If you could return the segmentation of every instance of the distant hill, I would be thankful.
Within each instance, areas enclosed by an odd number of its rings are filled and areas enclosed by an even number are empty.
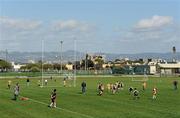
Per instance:
[[[102,53],[92,53],[95,54],[104,55],[107,62],[109,59],[110,61],[114,60],[118,58],[119,59],[124,58],[128,58],[133,60],[141,58],[146,59],[150,58],[154,58],[158,59],[159,58],[161,59],[172,60],[173,56],[173,54],[171,53],[146,53],[128,54],[120,54]],[[30,60],[34,60],[36,61],[41,60],[41,52],[8,52],[7,57],[8,60],[11,61],[23,63],[27,63],[29,59]],[[44,55],[44,59],[45,61],[58,62],[60,61],[60,52],[45,52]],[[63,62],[73,61],[75,57],[74,56],[74,52],[73,50],[69,50],[62,53],[63,57]],[[75,59],[80,60],[85,57],[85,53],[81,52],[76,52],[77,58]],[[5,51],[0,51],[0,57],[1,59],[5,59],[6,58],[6,54]],[[176,59],[179,60],[180,60],[180,52],[177,52],[175,56]]]

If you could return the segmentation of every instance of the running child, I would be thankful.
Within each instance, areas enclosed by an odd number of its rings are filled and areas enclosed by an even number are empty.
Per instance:
[[[145,80],[142,84],[142,86],[143,90],[146,90],[147,86],[147,82],[146,84]]]
[[[39,79],[37,84],[38,84],[39,87],[41,85],[41,81]]]
[[[45,81],[45,85],[47,86],[48,82],[47,78]]]
[[[124,88],[124,83],[122,82],[120,82],[120,89],[123,90]]]
[[[154,87],[152,92],[153,94],[153,95],[152,99],[156,99],[157,95],[157,88]]]
[[[98,85],[99,95],[102,96],[104,89],[104,88],[103,84],[100,84]]]
[[[133,93],[134,99],[139,99],[139,92],[135,87]]]
[[[67,77],[64,77],[63,82],[63,86],[66,87],[66,81]]]
[[[51,102],[49,106],[47,107],[56,108],[56,101],[57,93],[56,95],[56,90],[55,88],[51,94]]]
[[[173,83],[174,87],[174,90],[177,90],[178,88],[178,81],[175,80]]]
[[[30,85],[30,81],[28,77],[26,81],[28,83],[25,85],[29,86]]]
[[[85,94],[86,90],[86,83],[84,82],[83,81],[81,85],[82,89],[82,94]]]
[[[110,92],[111,90],[111,84],[108,83],[107,86],[107,92]]]
[[[117,90],[117,86],[118,85],[114,84],[113,85],[112,93],[115,94]]]
[[[11,85],[12,81],[10,79],[8,82],[8,89],[11,89]]]
[[[134,92],[133,91],[133,87],[130,87],[129,90],[130,93]]]
[[[20,88],[18,83],[17,82],[14,88],[14,98],[11,100],[17,100],[17,98],[19,94]]]

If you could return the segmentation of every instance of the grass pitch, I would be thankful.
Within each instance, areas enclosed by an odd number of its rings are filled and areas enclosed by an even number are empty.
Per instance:
[[[178,80],[180,84],[180,78],[150,78],[147,82],[147,90],[142,91],[142,82],[132,82],[131,78],[125,77],[105,77],[107,78],[99,77],[94,78],[92,77],[84,78],[80,77],[82,78],[77,78],[77,87],[62,87],[62,79],[57,79],[56,82],[52,80],[48,80],[48,86],[41,88],[37,86],[38,78],[30,79],[31,82],[29,87],[26,86],[26,79],[11,79],[13,85],[18,81],[20,85],[20,97],[23,96],[30,99],[23,101],[19,99],[16,101],[10,100],[13,96],[13,90],[7,89],[7,81],[10,79],[0,79],[0,118],[180,118],[180,89],[175,91],[172,84],[173,80]],[[113,95],[105,90],[103,96],[97,96],[97,85],[99,81],[106,85],[108,83],[114,83],[117,81],[122,81],[125,85],[124,89],[117,94]],[[57,88],[57,108],[49,108],[47,107],[50,102],[50,94],[53,88]],[[140,92],[140,99],[134,101],[127,89],[131,86],[136,87]],[[85,95],[81,94],[81,85],[80,87],[82,81],[85,81],[87,84],[87,91]],[[155,85],[158,89],[158,94],[156,100],[152,100],[152,89]]]

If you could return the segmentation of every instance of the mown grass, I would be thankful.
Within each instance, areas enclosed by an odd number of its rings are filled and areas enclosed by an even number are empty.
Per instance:
[[[150,78],[147,82],[147,90],[142,91],[142,82],[135,82],[131,81],[131,78],[125,77],[105,77],[107,78],[99,77],[94,78],[92,77],[85,78],[81,77],[82,78],[77,78],[77,87],[62,87],[62,79],[57,79],[56,82],[53,80],[48,80],[48,87],[41,88],[37,86],[37,78],[31,79],[31,83],[29,87],[26,86],[26,79],[13,79],[13,85],[18,81],[20,85],[20,95],[30,98],[37,101],[28,100],[26,101],[18,100],[13,102],[11,99],[13,95],[12,90],[7,90],[7,84],[8,78],[0,80],[0,118],[89,118],[151,118],[180,118],[180,94],[179,90],[175,91],[172,84],[173,80],[178,80],[180,83],[180,78]],[[105,90],[103,96],[97,96],[97,85],[99,81],[106,85],[108,83],[114,83],[117,81],[122,81],[125,85],[124,89],[117,94],[113,95]],[[57,88],[57,104],[58,108],[52,109],[47,107],[50,101],[50,94],[53,88]],[[140,92],[140,100],[133,100],[132,97],[128,91],[128,88],[131,86],[136,87]],[[81,89],[80,85],[83,80],[87,83],[87,91],[85,95],[81,94]],[[158,89],[158,95],[156,100],[152,100],[152,88],[156,86]],[[57,86],[55,87],[49,87],[51,86]]]

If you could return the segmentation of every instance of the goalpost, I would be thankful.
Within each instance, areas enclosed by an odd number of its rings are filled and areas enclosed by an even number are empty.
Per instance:
[[[73,87],[71,86],[76,87],[76,77],[77,79],[76,74],[77,74],[76,65],[77,57],[76,50],[77,46],[76,45],[76,38],[75,37],[73,38],[74,44],[74,70],[73,68],[72,73],[68,73],[67,75],[67,73],[63,75],[64,77],[65,80],[66,78],[65,82],[67,79],[67,86],[71,87]]]
[[[137,81],[143,82],[144,81],[148,81],[148,75],[146,73],[147,71],[145,67],[144,69],[144,74],[143,78],[136,77],[132,76],[135,74],[133,72],[131,75],[132,82],[133,81],[137,82],[135,81],[139,82]]]
[[[77,59],[76,48],[77,48],[76,43],[76,38],[74,38],[74,68],[72,73],[70,73],[66,74],[68,73],[64,74],[62,72],[62,41],[60,42],[61,44],[61,73],[65,79],[67,76],[67,80],[71,83],[70,86],[76,87],[76,77],[77,79],[76,75],[77,71],[76,73],[76,63]],[[41,86],[39,87],[45,87],[44,84],[45,80],[44,82],[44,71],[43,67],[44,63],[44,41],[42,38],[41,47],[41,54],[42,52],[41,56],[41,60],[42,64],[41,67],[42,65],[41,70]]]
[[[76,87],[76,75],[73,73],[65,73],[67,74],[63,74],[63,78],[66,83],[66,87]]]
[[[42,45],[41,49],[42,48],[41,52],[42,50],[41,54],[42,52],[41,59],[41,65],[42,63],[41,67],[42,65],[41,70],[41,86],[39,87],[43,87],[44,83],[43,70],[43,65],[44,61],[43,63],[44,59],[43,61],[44,55],[44,42],[43,38],[41,44],[42,42],[41,46]]]

